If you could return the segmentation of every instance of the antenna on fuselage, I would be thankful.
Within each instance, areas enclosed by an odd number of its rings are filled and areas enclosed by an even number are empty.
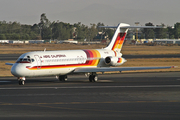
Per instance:
[[[46,49],[46,47],[44,50],[45,53]]]

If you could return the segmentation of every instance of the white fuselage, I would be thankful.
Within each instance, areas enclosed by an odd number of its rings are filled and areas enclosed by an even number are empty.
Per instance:
[[[16,63],[12,66],[11,71],[12,74],[17,77],[26,77],[45,76],[64,75],[72,72],[77,68],[81,68],[100,67],[104,67],[111,66],[110,64],[106,64],[105,59],[106,57],[111,56],[121,59],[122,60],[118,61],[117,60],[114,62],[118,62],[118,66],[119,65],[123,64],[126,60],[122,58],[121,58],[122,54],[118,54],[114,51],[113,50],[101,49],[98,49],[94,50],[71,50],[53,51],[31,52],[23,54],[19,57]]]

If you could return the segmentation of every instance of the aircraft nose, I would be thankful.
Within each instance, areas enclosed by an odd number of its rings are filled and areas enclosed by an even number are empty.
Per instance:
[[[18,64],[16,63],[12,66],[11,71],[11,72],[14,76],[19,77],[21,77],[21,71],[20,73],[21,70]]]

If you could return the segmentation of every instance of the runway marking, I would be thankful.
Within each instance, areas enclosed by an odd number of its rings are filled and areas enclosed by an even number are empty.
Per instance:
[[[118,101],[114,102],[116,101],[94,102],[65,102],[49,103],[4,103],[0,102],[0,106],[16,106],[14,105],[19,106],[19,105],[24,106],[36,106],[45,108],[56,109],[68,110],[89,111],[95,111],[106,112],[110,113],[108,112],[118,113],[116,112],[121,113],[139,113],[143,114],[141,113],[150,114],[167,114],[166,112],[154,112],[138,111],[129,111],[123,110],[125,111],[119,110],[112,110],[106,109],[94,108],[96,109],[92,108],[88,109],[89,108],[84,108],[68,107],[62,107],[62,105],[72,105],[89,104],[121,104],[138,103],[144,103],[142,104],[147,103],[180,103],[180,101],[176,100],[171,100],[167,101]],[[168,112],[168,114],[175,115],[179,115],[180,114],[179,112],[175,112],[171,113]],[[59,105],[61,106],[58,106]]]
[[[12,81],[0,81],[0,83],[10,82]]]
[[[92,89],[96,88],[96,89],[111,88],[163,88],[176,87],[180,87],[180,85],[140,85],[142,86],[138,85],[140,86],[83,86],[67,87],[14,87],[4,88],[0,88],[0,90],[16,90],[31,89]]]
[[[180,101],[178,100],[169,100],[167,101],[112,101],[98,102],[62,102],[48,103],[0,103],[0,106],[4,106],[8,105],[9,106],[14,105],[18,105],[16,106],[21,105],[27,106],[32,105],[63,105],[61,104],[65,105],[66,104],[71,105],[71,104],[73,105],[78,104],[76,105],[81,104],[111,104],[126,103],[179,103]]]
[[[100,80],[97,82],[114,82],[111,80]]]

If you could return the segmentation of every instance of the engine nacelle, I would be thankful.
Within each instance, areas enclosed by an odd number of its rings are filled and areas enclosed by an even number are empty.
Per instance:
[[[119,66],[123,64],[123,63],[127,61],[123,58],[121,57],[115,57],[109,56],[105,58],[105,64],[111,66]]]

